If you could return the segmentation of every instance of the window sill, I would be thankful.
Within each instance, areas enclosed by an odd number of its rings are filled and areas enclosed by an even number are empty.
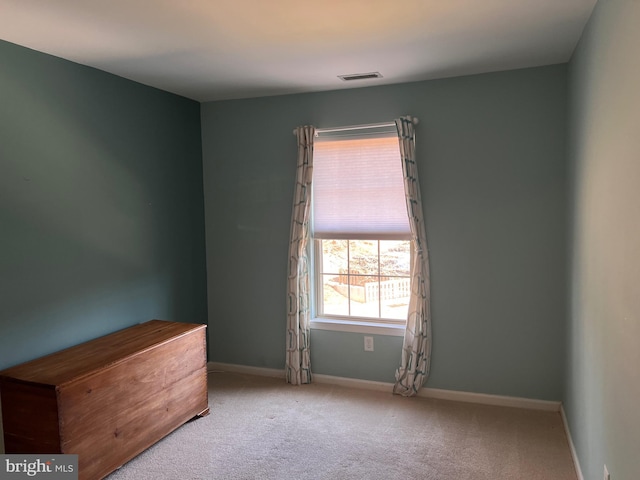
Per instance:
[[[405,326],[403,325],[370,322],[354,321],[346,319],[313,318],[310,323],[311,329],[337,331],[345,332],[370,334],[392,336],[404,336],[405,332]]]

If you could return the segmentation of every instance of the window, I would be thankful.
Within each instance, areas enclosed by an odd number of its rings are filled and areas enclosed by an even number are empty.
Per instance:
[[[314,145],[313,216],[315,301],[316,317],[363,322],[402,324],[406,322],[410,290],[411,241],[405,201],[403,176],[397,136],[394,125],[392,129],[354,136],[352,130],[326,135],[320,134]]]
[[[318,283],[321,289],[321,316],[355,317],[406,321],[410,287],[410,242],[390,240],[354,240],[322,239],[317,241],[319,273]]]

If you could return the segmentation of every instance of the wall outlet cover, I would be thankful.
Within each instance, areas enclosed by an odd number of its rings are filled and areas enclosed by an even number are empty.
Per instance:
[[[367,336],[365,336],[364,339],[364,350],[367,351],[374,351],[374,341],[373,337]]]

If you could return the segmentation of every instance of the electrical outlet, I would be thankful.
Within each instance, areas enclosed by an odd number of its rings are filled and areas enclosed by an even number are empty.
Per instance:
[[[367,351],[374,351],[374,341],[373,337],[367,336],[365,336],[364,339],[364,350]]]
[[[604,466],[604,480],[610,480],[610,475],[607,468],[606,463]]]

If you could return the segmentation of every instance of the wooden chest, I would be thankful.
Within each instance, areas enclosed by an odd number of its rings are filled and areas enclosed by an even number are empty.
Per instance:
[[[5,370],[0,371],[0,390],[6,453],[51,453],[78,454],[80,479],[92,480],[104,477],[190,419],[208,414],[205,325],[190,324],[153,320]]]

